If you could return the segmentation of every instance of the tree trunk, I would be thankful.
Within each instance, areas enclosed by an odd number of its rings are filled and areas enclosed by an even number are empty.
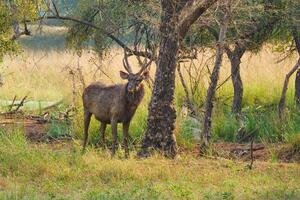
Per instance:
[[[296,75],[295,84],[295,99],[297,106],[300,106],[300,70],[299,68]]]
[[[217,0],[205,0],[190,13],[183,21],[180,25],[178,17],[183,8],[186,6],[189,1],[185,0],[161,0],[162,13],[160,29],[160,46],[154,85],[152,92],[152,95],[148,110],[147,128],[145,132],[145,135],[142,141],[142,148],[138,155],[144,157],[149,155],[149,147],[162,152],[166,157],[175,157],[177,152],[176,140],[173,131],[175,127],[176,112],[173,105],[174,101],[175,78],[176,66],[179,44],[185,36],[191,26],[208,8],[214,4]]]
[[[178,23],[178,17],[176,11],[170,1],[162,1],[163,12],[160,29],[161,37],[160,48],[157,68],[155,76],[155,80],[151,99],[148,110],[147,128],[142,143],[142,149],[139,153],[139,156],[149,156],[149,147],[159,151],[161,151],[166,157],[175,157],[177,150],[176,140],[173,131],[175,127],[176,112],[173,105],[174,97],[176,61],[179,45],[179,39],[176,26]]]
[[[217,84],[219,77],[220,68],[222,63],[222,59],[224,50],[225,41],[227,29],[229,17],[228,18],[227,12],[224,16],[224,17],[223,21],[221,25],[217,47],[216,58],[214,67],[210,79],[210,85],[208,89],[205,104],[204,126],[203,134],[204,138],[204,145],[207,146],[209,145],[209,141],[211,137],[211,122],[213,107],[213,102],[215,95]]]
[[[237,115],[241,113],[242,108],[243,94],[243,84],[240,73],[240,69],[241,59],[245,52],[245,49],[238,47],[237,46],[233,52],[228,52],[230,50],[227,50],[228,57],[229,57],[231,64],[231,77],[233,85],[234,91],[234,95],[232,105],[232,113],[237,114]]]
[[[296,105],[299,106],[300,106],[300,70],[299,68],[296,75],[295,84],[295,97]],[[295,43],[295,45],[299,55],[300,57],[300,44],[299,31],[297,27],[298,26],[293,26],[292,29],[292,33]]]
[[[295,65],[286,76],[284,83],[284,86],[283,87],[281,96],[278,107],[278,114],[280,118],[282,118],[284,105],[285,105],[287,89],[288,89],[289,78],[294,74],[299,67],[300,65],[300,58],[299,58],[297,63]]]

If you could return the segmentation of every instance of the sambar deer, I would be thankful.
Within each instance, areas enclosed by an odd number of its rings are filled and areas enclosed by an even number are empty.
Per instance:
[[[128,144],[129,128],[131,120],[144,95],[144,87],[142,83],[143,80],[148,79],[149,75],[148,66],[151,64],[152,60],[144,63],[138,73],[133,73],[128,61],[128,55],[125,51],[123,62],[124,67],[127,72],[120,71],[120,77],[127,80],[127,84],[119,84],[107,86],[99,82],[93,83],[86,87],[83,93],[84,123],[84,132],[83,151],[86,147],[88,138],[88,132],[91,116],[94,115],[97,120],[101,122],[100,129],[100,144],[105,145],[105,131],[107,124],[111,124],[112,130],[112,155],[115,155],[117,140],[117,123],[123,123],[123,142],[125,150],[125,157],[127,158],[129,154]]]

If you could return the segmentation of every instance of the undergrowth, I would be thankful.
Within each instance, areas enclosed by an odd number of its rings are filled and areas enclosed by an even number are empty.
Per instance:
[[[135,153],[131,151],[131,158],[123,160],[123,153],[118,152],[116,158],[111,158],[109,151],[97,150],[90,147],[85,154],[81,154],[81,147],[79,141],[75,140],[65,144],[32,144],[26,140],[23,133],[14,131],[10,132],[1,130],[0,135],[0,199],[10,200],[17,199],[27,199],[34,200],[47,199],[74,200],[82,199],[86,200],[111,199],[115,200],[134,199],[300,199],[300,170],[298,164],[255,163],[253,171],[247,168],[246,164],[223,159],[216,160],[198,159],[183,154],[174,160],[165,159],[157,155],[144,160],[134,158]]]
[[[262,51],[261,55],[250,59],[242,64],[242,77],[244,84],[244,92],[242,116],[239,121],[231,112],[231,104],[233,92],[230,80],[218,89],[216,97],[212,122],[212,141],[236,142],[238,131],[241,127],[245,127],[245,132],[254,136],[257,142],[292,142],[293,138],[300,134],[300,111],[294,106],[293,87],[288,88],[285,116],[283,120],[278,119],[277,108],[284,76],[289,66],[293,63],[293,59],[287,60],[279,65],[275,64],[270,64],[275,54]],[[48,51],[30,51],[14,59],[6,58],[2,66],[4,77],[4,84],[0,91],[0,98],[6,100],[12,100],[16,94],[18,99],[28,94],[27,101],[38,102],[50,101],[55,102],[63,99],[66,105],[72,104],[72,95],[75,91],[77,98],[76,107],[78,111],[72,120],[72,126],[68,128],[65,124],[53,121],[47,133],[52,137],[58,137],[69,134],[76,139],[81,139],[83,134],[83,120],[81,94],[82,90],[82,83],[77,78],[73,84],[69,71],[70,67],[76,69],[80,65],[85,79],[85,84],[99,80],[108,84],[112,81],[102,74],[94,74],[95,66],[91,65],[90,59],[94,56],[91,52],[84,52],[80,58],[71,53]],[[179,145],[191,148],[201,140],[202,132],[203,108],[207,87],[208,78],[204,76],[198,87],[195,94],[190,97],[198,113],[198,117],[187,117],[185,105],[185,94],[179,79],[176,79],[175,97],[174,102],[177,113],[177,117],[175,133]],[[146,87],[146,94],[131,123],[130,132],[130,142],[133,146],[140,143],[146,127],[148,108],[151,92],[150,87]],[[101,61],[101,66],[116,82],[122,82],[119,78],[118,72],[121,68],[122,53],[117,50],[114,54]],[[89,139],[90,143],[94,145],[99,141],[99,122],[92,118]],[[221,71],[220,84],[225,79],[230,71],[226,59]],[[108,143],[111,139],[110,125],[106,131]],[[36,111],[29,111],[43,114],[41,104]],[[187,85],[190,89],[189,77],[183,72],[186,76]],[[122,136],[120,124],[119,129],[119,140]],[[76,91],[72,90],[75,83]],[[7,110],[6,106],[0,110]],[[59,59],[62,55],[65,59]],[[62,106],[62,110],[67,106]],[[131,64],[136,67],[135,63]]]

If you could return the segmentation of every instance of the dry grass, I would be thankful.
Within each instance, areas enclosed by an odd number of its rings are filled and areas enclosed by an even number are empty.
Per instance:
[[[23,96],[28,93],[31,98],[37,100],[55,100],[70,96],[72,88],[72,80],[69,74],[68,66],[75,69],[80,66],[83,70],[86,83],[99,80],[108,83],[107,84],[120,82],[118,70],[123,70],[122,63],[123,52],[119,49],[115,49],[103,60],[95,60],[93,52],[85,51],[80,58],[77,54],[70,52],[58,52],[54,51],[46,52],[26,51],[22,54],[16,57],[6,57],[3,64],[1,66],[1,70],[4,75],[4,79],[5,85],[1,88],[0,95],[1,98],[12,99],[14,95]],[[244,83],[246,96],[256,95],[250,92],[256,91],[267,96],[279,96],[282,85],[285,75],[294,63],[296,58],[291,58],[280,63],[276,63],[280,54],[272,53],[269,48],[265,48],[262,52],[256,55],[247,54],[242,61],[242,68],[241,72]],[[220,83],[230,75],[230,70],[228,61],[226,58],[221,71]],[[103,73],[95,73],[97,67],[92,63],[95,61],[102,68],[104,72],[110,76],[112,80],[108,79]],[[230,81],[220,90],[226,93],[231,89],[231,82]],[[208,74],[204,72],[202,84],[207,88],[208,78]],[[133,68],[137,69],[137,64],[136,60],[131,60]],[[196,65],[200,62],[195,61]],[[294,82],[292,78],[291,84]]]
[[[0,199],[145,199],[300,199],[300,169],[298,164],[286,164],[255,162],[253,170],[248,170],[245,163],[236,162],[222,159],[213,160],[193,158],[189,155],[182,155],[174,160],[167,160],[157,156],[144,160],[135,160],[133,151],[131,159],[122,160],[123,152],[119,152],[117,158],[111,159],[108,152],[96,150],[92,148],[83,156],[80,152],[80,141],[75,140],[69,144],[54,148],[46,144],[40,145],[33,145],[27,142],[22,133],[12,133],[2,132],[0,136]],[[33,52],[27,51],[15,58],[6,58],[1,67],[4,77],[4,85],[0,91],[0,98],[5,99],[11,99],[17,94],[19,98],[29,93],[29,98],[35,100],[58,100],[65,98],[71,101],[72,97],[72,78],[69,73],[70,68],[76,71],[79,64],[82,68],[86,83],[98,80],[108,83],[121,81],[117,72],[121,69],[122,51],[113,49],[111,56],[97,62],[112,79],[112,82],[102,73],[95,73],[96,68],[91,59],[95,56],[90,52],[84,52],[80,58],[75,54],[68,52]],[[275,60],[279,57],[266,49],[259,55],[247,55],[243,61],[242,68],[242,74],[245,85],[245,97],[249,103],[256,98],[267,103],[278,97],[285,74],[293,63],[292,59],[276,65]],[[131,126],[131,135],[135,138],[140,137],[143,132],[147,114],[147,103],[150,97],[149,89],[145,100],[138,110]],[[75,134],[81,135],[82,129],[81,107],[79,113],[75,118]],[[92,144],[97,140],[98,130],[98,123],[93,121],[91,129],[92,134],[91,138]],[[219,123],[223,133],[229,123],[221,113],[215,124]],[[221,89],[219,94],[230,96],[232,91],[230,81]],[[222,69],[221,80],[225,79],[230,73],[228,60]],[[181,131],[182,122],[178,122],[176,132],[178,136],[187,133]],[[76,82],[77,91],[79,95],[83,87],[77,77]],[[207,86],[207,75],[206,75],[201,90]],[[181,98],[180,88],[177,88],[177,98]],[[135,69],[138,64],[134,63]]]
[[[136,159],[133,155],[127,160],[123,160],[120,151],[117,158],[111,158],[108,152],[91,149],[82,156],[80,152],[81,148],[76,141],[61,146],[35,145],[28,144],[20,133],[6,133],[6,135],[0,134],[0,154],[1,164],[0,199],[121,199],[230,199],[300,199],[300,169],[298,164],[283,164],[255,162],[253,170],[249,170],[246,163],[238,162],[222,159],[211,160],[207,159],[196,159],[188,155],[181,155],[174,160],[169,160],[156,156],[143,160]]]

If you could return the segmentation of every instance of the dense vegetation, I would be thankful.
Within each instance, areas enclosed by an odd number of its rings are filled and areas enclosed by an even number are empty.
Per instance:
[[[299,179],[300,173],[298,164],[284,164],[279,162],[300,161],[300,66],[300,3],[292,0],[223,1],[209,0],[158,1],[154,0],[136,1],[110,0],[64,1],[13,1],[0,1],[0,60],[1,72],[0,104],[2,114],[0,118],[0,199],[300,199]],[[106,131],[108,149],[97,149],[99,138],[99,122],[93,118],[90,130],[89,147],[84,155],[81,151],[83,124],[82,90],[91,82],[100,81],[109,84],[121,83],[119,72],[122,68],[124,52],[128,55],[131,66],[137,70],[145,61],[154,60],[150,69],[151,79],[145,83],[146,94],[131,123],[130,130],[130,159],[124,159],[121,142],[116,156],[111,159],[109,151],[112,142],[110,126]],[[237,156],[224,156],[223,149],[217,148],[219,144],[230,144],[251,148]],[[265,156],[262,160],[267,162],[255,161],[253,166],[253,143],[263,145]],[[42,121],[35,124],[37,131],[32,134],[28,120],[35,117]],[[122,126],[118,128],[120,142],[122,137]],[[22,97],[26,98],[24,105],[18,106]],[[152,158],[136,159],[151,154]],[[238,159],[252,161],[250,165]],[[284,158],[280,158],[282,146]],[[10,124],[13,115],[16,121]],[[175,158],[169,160],[162,156]]]

